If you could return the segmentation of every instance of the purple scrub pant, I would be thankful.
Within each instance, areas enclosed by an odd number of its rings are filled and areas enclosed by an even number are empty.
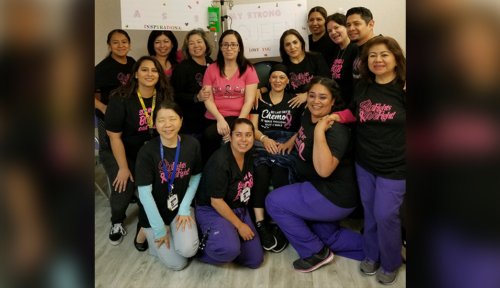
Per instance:
[[[403,201],[403,198],[406,191],[406,180],[393,180],[375,176],[356,164],[356,169],[358,184],[365,215],[365,228],[363,236],[363,250],[367,257],[374,261],[379,262],[384,269],[391,272],[397,270],[402,264],[402,259],[401,252],[402,248],[401,223],[399,216],[399,209]]]
[[[246,207],[232,209],[235,215],[243,222],[249,226],[255,235],[253,239],[245,242],[239,235],[237,230],[233,224],[223,217],[211,206],[197,206],[196,211],[196,218],[203,234],[210,228],[210,233],[206,242],[206,246],[204,250],[199,250],[197,256],[198,259],[204,262],[214,264],[225,264],[233,261],[250,268],[258,268],[263,262],[263,252],[259,237],[249,215]]]
[[[356,208],[342,208],[335,205],[327,199],[319,192],[315,188],[310,182],[305,182],[284,186],[277,189],[270,193],[266,199],[266,208],[269,214],[274,220],[284,233],[301,258],[307,258],[317,253],[326,245],[333,252],[337,255],[361,261],[365,258],[362,249],[362,235],[340,226],[339,221],[349,215]]]

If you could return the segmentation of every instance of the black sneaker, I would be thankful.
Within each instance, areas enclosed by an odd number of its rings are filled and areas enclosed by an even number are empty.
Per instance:
[[[265,250],[271,250],[271,249],[276,247],[277,243],[277,241],[272,232],[271,228],[270,228],[263,220],[256,223],[256,228],[260,238],[262,246]]]
[[[276,247],[272,248],[271,251],[276,252],[280,252],[284,250],[287,246],[289,242],[288,241],[286,237],[282,231],[279,227],[276,227],[276,230],[274,234],[275,239],[276,237],[277,243]]]
[[[124,235],[126,235],[126,230],[122,227],[122,223],[116,223],[115,225],[114,223],[110,231],[109,238],[109,242],[113,245],[117,245],[121,242]]]
[[[315,254],[310,257],[302,259],[299,259],[293,262],[293,267],[296,271],[303,272],[311,272],[332,261],[334,257],[333,253],[325,246],[324,246],[321,251]]]

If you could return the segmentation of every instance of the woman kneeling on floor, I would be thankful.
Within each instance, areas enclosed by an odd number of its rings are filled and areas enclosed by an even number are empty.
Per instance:
[[[339,225],[339,221],[351,214],[360,202],[360,197],[357,191],[351,139],[351,132],[347,125],[334,122],[327,117],[332,112],[342,110],[344,106],[342,99],[339,94],[338,85],[331,79],[319,77],[314,77],[306,88],[307,94],[307,107],[301,120],[301,126],[295,141],[295,146],[298,151],[297,170],[301,183],[281,187],[270,193],[266,199],[266,208],[269,214],[282,230],[301,258],[293,262],[294,269],[300,272],[310,272],[333,260],[333,255],[332,251],[341,256],[363,261],[364,256],[362,249],[362,235],[358,234]]]
[[[140,233],[146,233],[147,242],[143,244],[136,243],[136,247],[140,252],[150,248],[150,254],[159,257],[166,266],[175,270],[182,270],[187,264],[187,258],[194,256],[197,252],[199,243],[197,229],[194,219],[194,208],[190,207],[198,186],[201,177],[202,167],[201,152],[199,142],[193,137],[186,135],[177,135],[182,125],[183,116],[180,106],[172,101],[165,101],[160,104],[156,114],[156,128],[160,136],[151,140],[141,148],[137,159],[136,170],[136,183],[138,187],[141,203],[139,213],[139,223],[142,228]]]
[[[204,168],[203,175],[196,201],[197,201],[196,214],[201,230],[204,234],[202,241],[203,250],[200,250],[197,256],[199,260],[213,264],[225,264],[234,260],[239,263],[250,268],[258,268],[263,262],[263,252],[258,235],[246,207],[248,203],[253,185],[254,168],[251,149],[254,141],[254,127],[251,121],[243,118],[238,118],[232,123],[230,131],[230,143],[224,145],[211,156]]]

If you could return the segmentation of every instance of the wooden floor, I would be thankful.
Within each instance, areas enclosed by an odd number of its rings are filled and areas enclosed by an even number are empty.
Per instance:
[[[299,287],[303,288],[316,287],[350,287],[354,288],[375,287],[387,287],[376,282],[375,276],[366,276],[359,271],[359,262],[338,256],[330,263],[311,273],[298,273],[291,266],[293,261],[299,258],[297,253],[290,244],[282,253],[265,252],[263,265],[257,269],[251,269],[232,263],[220,266],[203,263],[195,259],[191,259],[188,265],[184,270],[176,272],[166,268],[157,258],[152,256],[147,252],[138,252],[133,245],[133,240],[137,224],[138,206],[134,204],[130,205],[127,211],[128,218],[124,224],[127,234],[120,245],[112,246],[108,241],[108,235],[110,228],[110,206],[106,198],[95,189],[95,287],[201,287],[232,288],[279,287],[286,288]],[[406,264],[402,264],[396,283],[390,286],[395,288],[406,287]],[[104,189],[106,180],[101,164],[96,169],[96,180]],[[353,220],[343,221],[343,225],[350,227],[354,230],[359,229],[362,223]]]

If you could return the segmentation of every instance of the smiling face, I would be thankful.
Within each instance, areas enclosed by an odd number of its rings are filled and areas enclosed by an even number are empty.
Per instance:
[[[231,139],[230,144],[233,151],[239,153],[244,154],[252,148],[254,140],[254,134],[252,130],[252,126],[244,123],[236,124],[231,134]]]
[[[321,118],[329,114],[335,102],[330,91],[323,85],[318,83],[312,86],[308,92],[307,105],[308,108],[311,113],[311,117],[313,122],[315,123]]]
[[[171,140],[176,138],[181,127],[183,119],[179,117],[179,116],[174,110],[170,109],[161,109],[155,113],[157,113],[156,124],[156,128],[161,137],[167,140]]]
[[[169,38],[165,35],[160,35],[155,39],[154,44],[154,48],[157,57],[168,57],[173,47],[173,44]]]
[[[135,78],[139,80],[138,81],[139,87],[143,86],[144,87],[148,87],[155,86],[158,81],[159,77],[159,74],[157,69],[153,61],[149,60],[144,60],[141,64],[138,70],[135,74]]]
[[[280,71],[274,71],[270,76],[269,82],[270,82],[272,90],[279,93],[283,91],[288,83],[289,83],[289,80],[286,74]]]
[[[239,46],[234,48],[230,46],[233,45],[239,45],[238,41],[235,35],[231,34],[228,34],[222,39],[220,48],[222,52],[223,56],[225,60],[233,60],[237,58],[239,51],[240,53],[240,48]],[[228,46],[224,49],[223,46]]]
[[[344,42],[348,41],[348,38],[346,26],[340,25],[334,21],[330,21],[327,25],[327,31],[330,38],[333,42],[339,45]]]
[[[370,20],[367,24],[360,14],[352,14],[347,17],[346,25],[348,36],[352,42],[356,43],[359,45],[361,45],[368,41],[372,35],[372,32],[374,24],[374,20]]]
[[[112,53],[113,54],[118,57],[125,57],[128,53],[130,49],[130,43],[128,39],[124,34],[117,32],[112,35],[110,39],[110,43],[108,43],[108,46]]]
[[[386,45],[381,43],[382,44],[377,44],[370,47],[368,55],[368,67],[371,72],[375,74],[376,81],[378,82],[377,79],[388,79],[392,77],[392,80],[396,75],[395,69],[396,65],[396,60],[394,54],[390,51]]]
[[[284,40],[284,49],[290,58],[296,58],[300,56],[304,53],[301,41],[294,35],[292,34],[287,36],[286,36]]]
[[[318,12],[312,12],[309,17],[308,19],[308,23],[309,29],[310,30],[312,34],[319,35],[323,34],[325,31],[325,18]]]
[[[188,40],[188,44],[189,54],[194,58],[203,58],[205,57],[206,47],[205,43],[203,39],[200,35],[196,34],[190,36]]]

